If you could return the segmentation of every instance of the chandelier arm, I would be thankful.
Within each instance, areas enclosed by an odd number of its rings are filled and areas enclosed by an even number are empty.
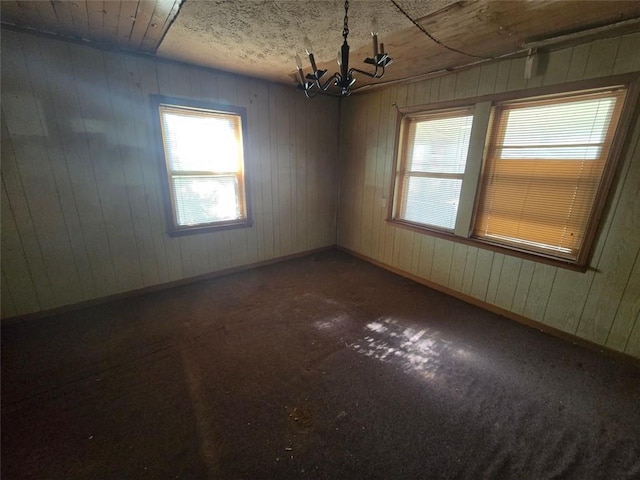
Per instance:
[[[339,84],[341,81],[341,77],[339,73],[335,73],[322,84],[318,80],[306,82],[304,84],[300,84],[298,88],[304,90],[306,98],[313,98],[319,94],[334,94],[328,90],[332,83]]]
[[[374,73],[367,72],[356,68],[351,68],[349,71],[349,75],[351,76],[353,72],[356,72],[367,76],[371,78],[381,78],[377,75],[378,69],[378,67],[376,67]]]
[[[316,91],[317,94],[328,96],[337,97],[342,97],[347,96],[351,94],[351,92],[347,93],[349,94],[344,94],[330,90],[325,90],[327,91]],[[312,97],[307,97],[310,98],[314,98]],[[316,96],[315,94],[314,97]]]
[[[314,90],[314,89],[310,87],[311,88],[304,88],[304,92],[306,97],[310,99],[315,98],[319,93],[323,93],[322,92],[318,90]]]
[[[339,93],[335,92],[331,90],[322,90],[315,88],[315,84],[310,84],[306,87],[299,86],[299,89],[303,90],[306,97],[310,99],[314,98],[319,95],[323,95],[337,97],[341,97],[346,96]]]
[[[325,92],[326,92],[331,84],[339,84],[342,82],[342,78],[340,74],[336,72],[330,77],[329,77],[325,83],[321,85],[318,82],[318,85],[324,93]]]

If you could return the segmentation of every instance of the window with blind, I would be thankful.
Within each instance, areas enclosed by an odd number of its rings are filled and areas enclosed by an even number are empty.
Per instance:
[[[529,258],[533,256],[553,264],[584,268],[589,260],[598,225],[633,109],[638,100],[640,75],[630,74],[584,82],[440,103],[427,108],[415,107],[399,108],[399,123],[393,184],[393,202],[389,210],[389,220],[399,225],[451,239]]]
[[[244,138],[245,113],[243,108],[237,107],[211,105],[191,101],[155,97],[155,105],[159,119],[164,154],[168,196],[170,201],[170,216],[173,232],[182,232],[223,227],[248,226],[248,221],[244,167]]]
[[[472,108],[466,108],[415,116],[407,116],[403,119],[402,130],[402,153],[400,161],[401,168],[397,178],[397,200],[394,218],[414,223],[452,231],[455,226],[461,189],[466,163],[473,117]]]
[[[478,238],[504,245],[574,261],[578,259],[601,182],[625,96],[625,89],[559,98],[497,104],[494,109],[494,125],[491,131],[481,186],[473,235]]]

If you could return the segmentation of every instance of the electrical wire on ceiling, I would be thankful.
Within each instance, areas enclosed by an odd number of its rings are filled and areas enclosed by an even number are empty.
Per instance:
[[[436,38],[431,34],[422,26],[418,23],[394,0],[390,0],[393,5],[408,19],[418,28],[429,38],[436,43],[449,50],[458,53],[471,57],[479,58],[488,60],[492,60],[497,59],[497,57],[477,55],[468,53],[463,51],[449,46],[445,44],[441,41]]]

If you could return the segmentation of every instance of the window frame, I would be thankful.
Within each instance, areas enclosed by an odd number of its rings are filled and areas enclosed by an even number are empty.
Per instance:
[[[150,99],[156,134],[157,155],[159,160],[161,173],[167,225],[167,233],[172,236],[176,236],[241,228],[247,228],[252,226],[247,167],[248,146],[247,133],[247,116],[245,107],[208,102],[191,99],[158,95],[150,95]],[[160,110],[162,106],[178,109],[211,112],[211,113],[239,117],[240,133],[242,140],[242,159],[238,175],[238,199],[244,214],[241,218],[189,225],[179,225],[177,218],[177,207],[172,180],[176,176],[171,172],[168,159],[166,155],[164,136],[162,125],[162,114]],[[212,175],[231,172],[221,172],[209,171]]]
[[[621,158],[628,147],[626,143],[635,109],[639,107],[638,102],[640,90],[640,72],[625,74],[507,92],[439,102],[433,104],[397,107],[395,143],[389,194],[390,201],[387,210],[387,222],[395,226],[436,237],[538,262],[584,272],[588,269],[593,253],[596,239],[602,227],[601,219],[613,191],[612,184],[621,164]],[[592,213],[585,229],[583,244],[576,260],[570,260],[504,245],[472,237],[479,200],[482,173],[485,167],[485,161],[494,120],[493,115],[494,106],[500,103],[549,98],[565,98],[576,93],[594,91],[623,86],[627,89],[626,96],[601,180],[593,205]],[[468,156],[455,231],[450,232],[395,218],[398,173],[401,160],[401,136],[403,120],[406,116],[475,105],[475,115],[480,115],[480,122],[474,118]]]
[[[454,108],[433,110],[426,112],[410,113],[402,116],[398,141],[399,149],[398,156],[399,160],[394,179],[396,196],[393,196],[392,217],[394,221],[403,222],[426,228],[443,232],[454,232],[456,227],[450,228],[404,219],[400,215],[403,208],[404,188],[404,180],[409,177],[453,179],[459,180],[463,183],[465,173],[433,172],[417,172],[409,170],[407,154],[411,150],[410,141],[410,133],[412,124],[430,120],[440,120],[468,116],[474,117],[474,105],[466,105]]]

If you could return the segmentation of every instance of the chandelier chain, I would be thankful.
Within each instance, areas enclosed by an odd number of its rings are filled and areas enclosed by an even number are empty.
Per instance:
[[[349,1],[345,0],[345,13],[343,27],[343,37],[346,42],[347,38],[347,37],[349,33],[348,20],[348,15]]]

